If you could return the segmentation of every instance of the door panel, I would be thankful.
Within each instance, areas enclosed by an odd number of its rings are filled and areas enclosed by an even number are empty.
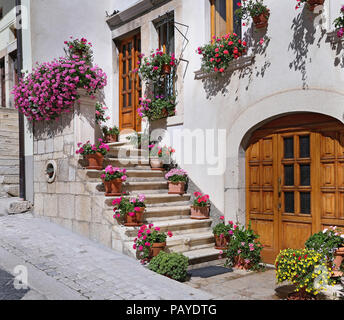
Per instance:
[[[119,51],[119,100],[120,130],[127,129],[133,129],[137,131],[141,131],[141,120],[136,112],[139,105],[139,99],[141,95],[141,83],[137,73],[133,72],[136,67],[139,60],[140,48],[140,34],[136,35],[121,41]]]

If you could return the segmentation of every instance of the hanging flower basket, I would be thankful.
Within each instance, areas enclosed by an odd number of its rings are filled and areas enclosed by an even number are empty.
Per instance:
[[[172,74],[171,73],[172,70],[171,65],[167,64],[163,64],[162,67],[162,72],[166,75]]]
[[[267,11],[256,16],[254,16],[252,17],[255,27],[258,29],[266,28],[268,26],[268,22],[270,15],[270,11],[268,8]]]

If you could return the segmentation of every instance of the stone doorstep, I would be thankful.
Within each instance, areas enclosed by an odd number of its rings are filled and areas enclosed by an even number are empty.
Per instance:
[[[127,170],[126,174],[128,178],[163,178],[165,181],[165,173],[160,171],[148,170]],[[86,170],[86,174],[88,178],[96,179],[100,179],[102,172],[103,171],[95,170]]]

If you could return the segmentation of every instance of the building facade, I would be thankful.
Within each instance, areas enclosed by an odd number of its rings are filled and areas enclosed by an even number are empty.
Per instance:
[[[160,135],[163,142],[175,148],[178,165],[188,171],[190,179],[199,190],[211,196],[214,218],[224,214],[226,219],[246,224],[250,222],[261,237],[266,261],[272,262],[279,250],[288,247],[300,247],[311,234],[329,225],[344,225],[343,125],[344,81],[342,42],[334,34],[333,21],[340,13],[341,1],[325,1],[324,6],[310,12],[305,6],[295,10],[296,1],[263,1],[271,9],[268,29],[256,30],[250,22],[236,24],[234,13],[238,1],[224,0],[169,0],[115,1],[59,1],[34,0],[22,2],[28,9],[28,29],[23,31],[24,68],[30,69],[36,61],[42,62],[63,54],[62,43],[70,36],[85,37],[93,43],[96,61],[108,75],[109,82],[105,92],[106,103],[110,110],[110,123],[118,125],[121,130],[146,130],[148,123],[137,116],[138,98],[146,93],[147,88],[136,83],[132,74],[140,54],[149,55],[151,51],[160,48],[174,54],[179,61],[175,83],[178,104],[176,115],[164,121]],[[248,45],[248,52],[220,76],[200,71],[202,57],[196,53],[197,48],[211,41],[212,36],[219,36],[229,32],[237,32]],[[34,199],[35,157],[38,149],[28,128],[26,140],[27,176],[27,195]]]

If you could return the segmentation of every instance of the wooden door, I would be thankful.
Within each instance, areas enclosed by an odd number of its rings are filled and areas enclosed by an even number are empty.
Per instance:
[[[137,68],[137,61],[138,63],[141,49],[141,43],[140,34],[137,34],[121,41],[119,53],[119,114],[120,130],[127,129],[132,129],[138,132],[141,131],[141,119],[138,115],[137,111],[139,104],[139,99],[141,96],[141,82],[137,73],[132,71]]]
[[[255,132],[246,153],[246,193],[247,223],[251,222],[253,228],[260,236],[260,240],[264,246],[263,255],[264,262],[273,263],[280,250],[288,248],[303,248],[305,242],[311,234],[315,233],[331,225],[344,226],[344,127],[339,121],[329,117],[310,113],[285,117],[273,121]]]

